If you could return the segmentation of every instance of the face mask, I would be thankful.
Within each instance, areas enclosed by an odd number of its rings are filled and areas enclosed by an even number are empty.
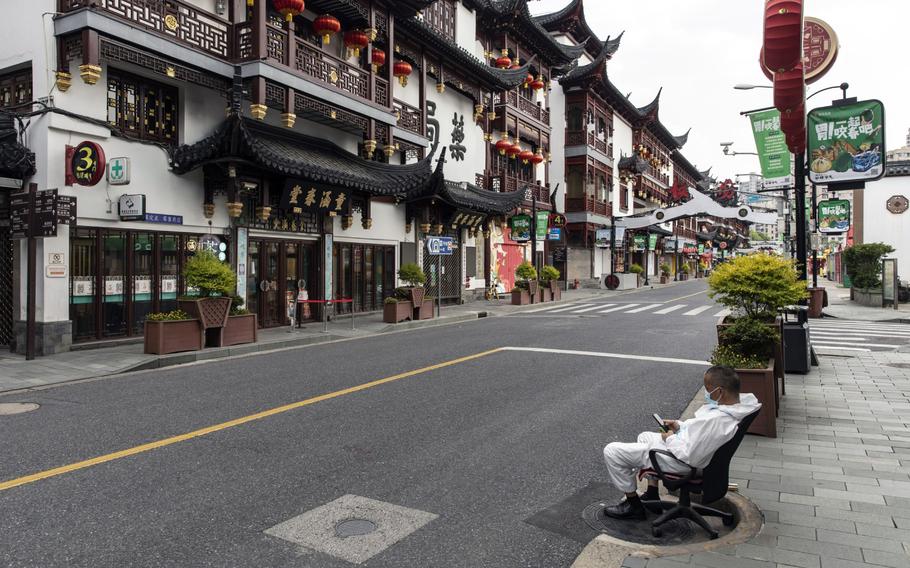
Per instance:
[[[705,401],[706,404],[712,407],[716,407],[720,404],[718,402],[711,398],[711,394],[719,389],[721,387],[717,387],[710,392],[706,391],[704,395]]]

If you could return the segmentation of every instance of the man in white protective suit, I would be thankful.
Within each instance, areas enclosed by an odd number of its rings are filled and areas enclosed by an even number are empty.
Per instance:
[[[658,500],[657,480],[649,480],[648,490],[642,497],[637,494],[636,474],[641,469],[650,467],[649,451],[653,449],[667,450],[681,461],[701,470],[708,465],[715,452],[728,441],[733,438],[742,419],[759,409],[761,405],[752,393],[740,393],[740,380],[733,368],[722,366],[713,366],[704,375],[705,405],[698,409],[692,419],[682,421],[665,420],[667,431],[663,433],[651,432],[642,432],[635,443],[610,443],[604,449],[604,457],[610,480],[617,488],[625,493],[625,500],[604,510],[606,515],[618,519],[644,519],[647,515],[641,500]],[[674,473],[687,473],[688,469],[672,460],[658,457],[663,470]]]

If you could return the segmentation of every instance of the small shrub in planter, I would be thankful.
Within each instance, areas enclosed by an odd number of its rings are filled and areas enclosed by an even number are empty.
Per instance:
[[[637,286],[641,286],[641,275],[643,274],[644,270],[642,266],[636,263],[631,263],[628,268],[629,273],[636,274]]]
[[[148,354],[157,354],[161,355],[178,352],[200,350],[203,346],[203,335],[200,320],[191,318],[189,314],[179,309],[169,312],[149,314],[144,324],[144,352]]]
[[[846,272],[850,276],[853,288],[867,289],[881,287],[882,258],[886,255],[892,253],[895,249],[889,245],[882,243],[867,243],[855,245],[845,250],[843,255]]]
[[[527,288],[518,285],[522,283],[517,283],[515,287],[511,290],[511,305],[526,305],[530,303],[530,294]]]
[[[684,263],[685,264],[682,264],[679,270],[679,276],[681,280],[687,280],[690,272],[690,269],[688,264]]]
[[[773,359],[741,354],[734,347],[726,345],[719,345],[715,350],[711,359],[711,364],[728,366],[735,369],[741,381],[741,391],[753,393],[762,405],[759,414],[750,426],[747,432],[776,438],[777,395],[775,390],[776,382]]]
[[[209,251],[199,251],[185,263],[185,279],[187,287],[197,289],[199,293],[199,297],[182,298],[178,300],[178,307],[201,321],[203,330],[213,328],[222,328],[226,325],[231,305],[231,297],[236,287],[236,277],[228,264],[220,261],[216,255]]]
[[[407,263],[402,265],[398,272],[399,279],[407,284],[411,301],[415,307],[422,304],[425,294],[423,286],[426,281],[426,275],[420,266],[415,263]]]
[[[672,269],[669,263],[663,263],[659,266],[660,272],[660,284],[668,284]]]
[[[396,324],[403,321],[410,320],[413,315],[413,305],[411,301],[401,299],[397,297],[390,297],[385,299],[383,311],[383,321],[386,323]]]
[[[541,296],[543,301],[554,301],[557,299],[558,287],[557,283],[561,275],[559,270],[550,265],[544,265],[541,270],[539,277],[544,286],[541,290]]]
[[[515,273],[517,286],[528,290],[530,302],[535,303],[538,299],[538,292],[539,284],[537,279],[538,275],[536,268],[529,261],[524,261],[516,268]]]
[[[709,296],[730,309],[735,317],[746,316],[772,322],[781,308],[794,304],[807,297],[806,283],[799,280],[793,262],[776,256],[761,254],[752,254],[735,258],[721,264],[708,278]]]

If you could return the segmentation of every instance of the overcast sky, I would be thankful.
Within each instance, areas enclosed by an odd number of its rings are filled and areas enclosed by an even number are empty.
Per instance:
[[[772,105],[772,90],[735,91],[732,87],[738,83],[771,85],[759,68],[758,56],[762,41],[763,0],[639,0],[633,3],[616,0],[585,0],[586,21],[600,38],[626,31],[619,51],[608,65],[611,81],[638,106],[649,103],[662,85],[660,119],[673,134],[682,134],[691,126],[693,131],[682,153],[701,170],[713,165],[713,173],[723,178],[759,170],[757,156],[726,157],[722,153],[720,142],[734,142],[733,150],[755,152],[749,121],[738,112]],[[805,0],[806,15],[823,19],[836,30],[841,48],[837,62],[827,75],[808,87],[808,95],[822,88],[848,81],[851,87],[847,96],[881,99],[885,105],[887,146],[889,150],[904,146],[910,122],[910,76],[907,71],[910,6],[909,0]],[[529,3],[534,14],[552,12],[566,5],[569,0],[536,0]],[[831,90],[811,99],[807,108],[826,106],[841,91]]]

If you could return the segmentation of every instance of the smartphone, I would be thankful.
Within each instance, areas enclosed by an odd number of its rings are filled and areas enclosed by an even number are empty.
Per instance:
[[[654,413],[652,416],[658,424],[660,429],[664,432],[668,432],[670,430],[667,426],[664,421],[658,414]]]

